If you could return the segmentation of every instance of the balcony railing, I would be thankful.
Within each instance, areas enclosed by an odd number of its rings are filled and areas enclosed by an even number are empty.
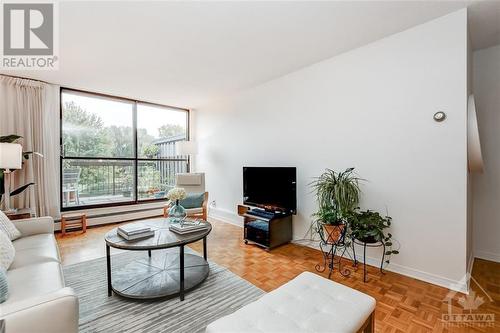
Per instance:
[[[175,186],[175,177],[177,173],[187,172],[187,158],[183,156],[175,156],[175,142],[185,140],[184,136],[180,136],[153,142],[158,148],[158,153],[154,158],[159,160],[115,160],[105,159],[101,160],[91,159],[63,159],[63,207],[80,206],[135,201],[135,182],[137,181],[137,200],[142,200],[163,198],[168,190]],[[137,164],[137,180],[135,177],[136,162]]]

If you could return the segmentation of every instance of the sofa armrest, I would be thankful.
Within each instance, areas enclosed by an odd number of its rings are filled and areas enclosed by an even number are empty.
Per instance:
[[[51,293],[34,297],[10,304],[6,305],[0,305],[0,319],[5,320],[5,333],[35,333],[39,332],[68,333],[78,333],[79,307],[78,299],[72,288],[66,287]]]
[[[48,216],[44,217],[16,220],[12,221],[15,226],[21,233],[23,237],[37,234],[48,233],[54,233],[54,221],[52,217]]]

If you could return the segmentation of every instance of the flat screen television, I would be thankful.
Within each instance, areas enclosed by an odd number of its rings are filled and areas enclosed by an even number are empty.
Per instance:
[[[296,167],[243,167],[243,203],[247,205],[260,207],[270,210],[280,210],[286,212],[296,213]]]

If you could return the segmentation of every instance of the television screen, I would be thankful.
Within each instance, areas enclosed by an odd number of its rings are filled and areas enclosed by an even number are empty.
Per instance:
[[[296,213],[296,167],[243,167],[243,190],[244,204],[254,206],[276,210],[282,210],[288,212]]]

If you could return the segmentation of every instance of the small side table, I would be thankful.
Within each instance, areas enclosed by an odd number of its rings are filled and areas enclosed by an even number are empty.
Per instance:
[[[86,231],[87,225],[86,221],[87,217],[85,213],[68,213],[66,214],[62,214],[61,217],[61,230],[62,236],[65,236],[67,227],[68,228],[73,229],[77,227],[81,227],[83,233],[87,232]]]
[[[383,247],[383,252],[380,266],[380,270],[381,274],[385,274],[383,270],[383,264],[385,260],[385,256],[386,248],[385,244],[382,242],[378,241],[374,243],[363,242],[363,241],[353,238],[352,239],[352,246],[354,257],[354,263],[357,267],[358,262],[355,251],[355,244],[357,244],[363,246],[363,282],[367,283],[366,274],[366,248],[369,247]]]
[[[11,220],[15,220],[32,218],[34,216],[33,211],[29,208],[21,208],[23,209],[18,209],[14,211],[10,212],[4,212],[7,217]]]

